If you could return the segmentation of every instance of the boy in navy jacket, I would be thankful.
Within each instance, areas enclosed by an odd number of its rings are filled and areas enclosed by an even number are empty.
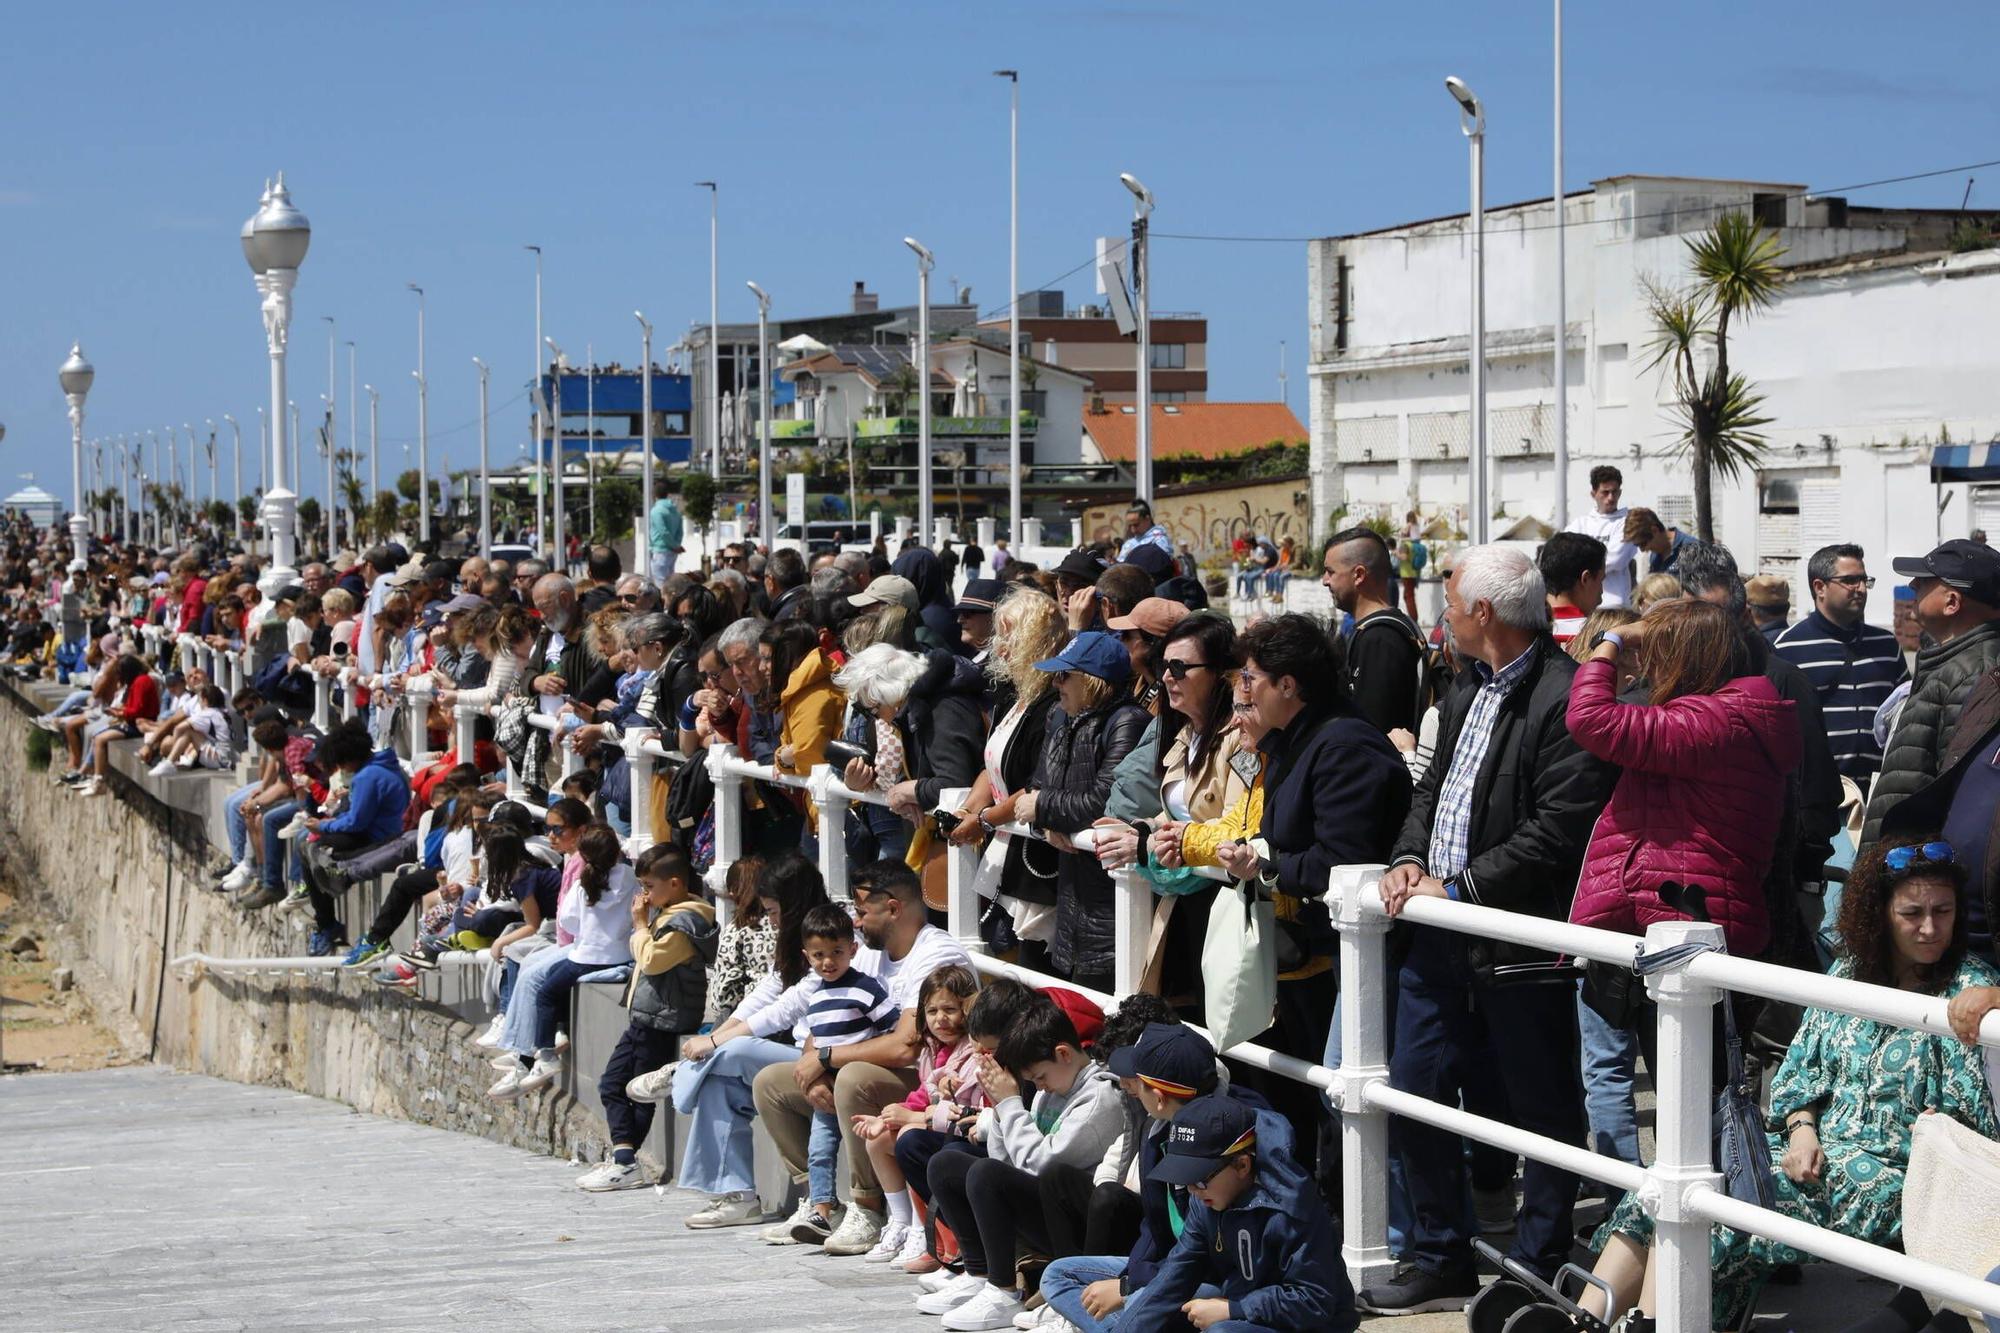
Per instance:
[[[1191,1204],[1181,1236],[1159,1269],[1119,1316],[1119,1326],[1147,1330],[1201,1329],[1220,1333],[1349,1332],[1357,1327],[1353,1295],[1329,1220],[1311,1179],[1287,1152],[1259,1143],[1257,1111],[1228,1097],[1211,1095],[1193,1100],[1174,1117],[1161,1160],[1149,1179],[1188,1188]]]

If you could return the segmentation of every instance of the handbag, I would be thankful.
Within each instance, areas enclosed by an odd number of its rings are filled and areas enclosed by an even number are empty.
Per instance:
[[[1277,978],[1275,906],[1252,885],[1241,882],[1220,887],[1209,915],[1201,965],[1206,1026],[1217,1051],[1225,1051],[1260,1034],[1271,1026],[1275,1010]]]
[[[1768,1139],[1754,1089],[1747,1075],[1731,997],[1725,993],[1720,999],[1727,1052],[1727,1081],[1717,1096],[1715,1110],[1717,1167],[1723,1178],[1723,1188],[1730,1197],[1768,1209],[1775,1205],[1775,1187]]]
[[[1984,1281],[2000,1256],[2000,1209],[1973,1202],[2000,1198],[2000,1145],[1942,1113],[1928,1113],[1918,1116],[1911,1137],[1911,1151],[1901,1200],[1904,1249],[1909,1255]],[[1970,1308],[1928,1296],[1932,1308],[1945,1307],[1976,1316]]]

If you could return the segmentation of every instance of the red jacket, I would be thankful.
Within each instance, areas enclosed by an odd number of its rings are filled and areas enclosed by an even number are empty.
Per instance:
[[[1773,857],[1789,773],[1801,763],[1803,749],[1796,709],[1763,676],[1732,679],[1712,695],[1686,695],[1658,706],[1627,705],[1615,699],[1616,667],[1597,659],[1578,669],[1567,709],[1567,727],[1581,748],[1623,770],[1588,844],[1571,916],[1576,923],[1638,934],[1654,921],[1687,919],[1663,905],[1657,891],[1662,882],[1676,881],[1704,888],[1710,918],[1723,926],[1729,950],[1739,956],[1756,957],[1770,940],[1764,881]]]

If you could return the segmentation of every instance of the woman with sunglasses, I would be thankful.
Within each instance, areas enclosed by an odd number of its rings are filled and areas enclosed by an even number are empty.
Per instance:
[[[1947,1038],[1822,1009],[1808,1009],[1770,1088],[1771,1152],[1777,1211],[1856,1239],[1891,1247],[1901,1244],[1902,1196],[1916,1118],[1927,1111],[1946,1115],[1989,1139],[2000,1137],[1980,1048]],[[1842,896],[1837,924],[1842,943],[1832,976],[1956,1001],[1974,990],[2000,985],[2000,973],[1966,951],[1965,872],[1947,842],[1918,840],[1878,845],[1856,862]],[[1722,1327],[1774,1268],[1817,1259],[1769,1238],[1717,1228],[1711,1234],[1715,1327]],[[1609,1282],[1620,1311],[1637,1304],[1650,1315],[1652,1221],[1630,1196],[1607,1221],[1595,1274]]]

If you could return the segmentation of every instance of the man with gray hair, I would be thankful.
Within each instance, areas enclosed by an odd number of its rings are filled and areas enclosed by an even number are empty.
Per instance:
[[[846,598],[859,590],[844,571],[834,566],[826,566],[813,571],[809,578],[810,600],[815,604],[837,600],[844,603]]]
[[[833,566],[847,574],[853,584],[852,592],[860,592],[866,588],[871,579],[868,556],[865,552],[851,551],[843,551],[834,557]]]
[[[1486,545],[1464,551],[1446,584],[1445,619],[1460,661],[1473,664],[1442,700],[1436,756],[1416,789],[1381,892],[1386,911],[1397,916],[1413,896],[1436,896],[1556,920],[1566,920],[1591,829],[1611,790],[1615,772],[1583,751],[1569,735],[1565,714],[1576,665],[1551,639],[1544,582],[1531,556],[1518,546]],[[1449,1105],[1497,1103],[1503,1094],[1516,1125],[1579,1146],[1586,1133],[1574,992],[1557,985],[1476,986],[1495,967],[1548,960],[1536,951],[1419,925],[1400,972],[1391,1072],[1393,1086]],[[1462,1147],[1458,1136],[1400,1119],[1391,1129],[1416,1213],[1405,1256],[1389,1280],[1356,1298],[1363,1310],[1399,1314],[1461,1308],[1478,1290]],[[1526,1166],[1511,1258],[1548,1280],[1569,1257],[1578,1180],[1573,1173],[1531,1160]],[[1459,1078],[1470,1070],[1500,1086]]]

